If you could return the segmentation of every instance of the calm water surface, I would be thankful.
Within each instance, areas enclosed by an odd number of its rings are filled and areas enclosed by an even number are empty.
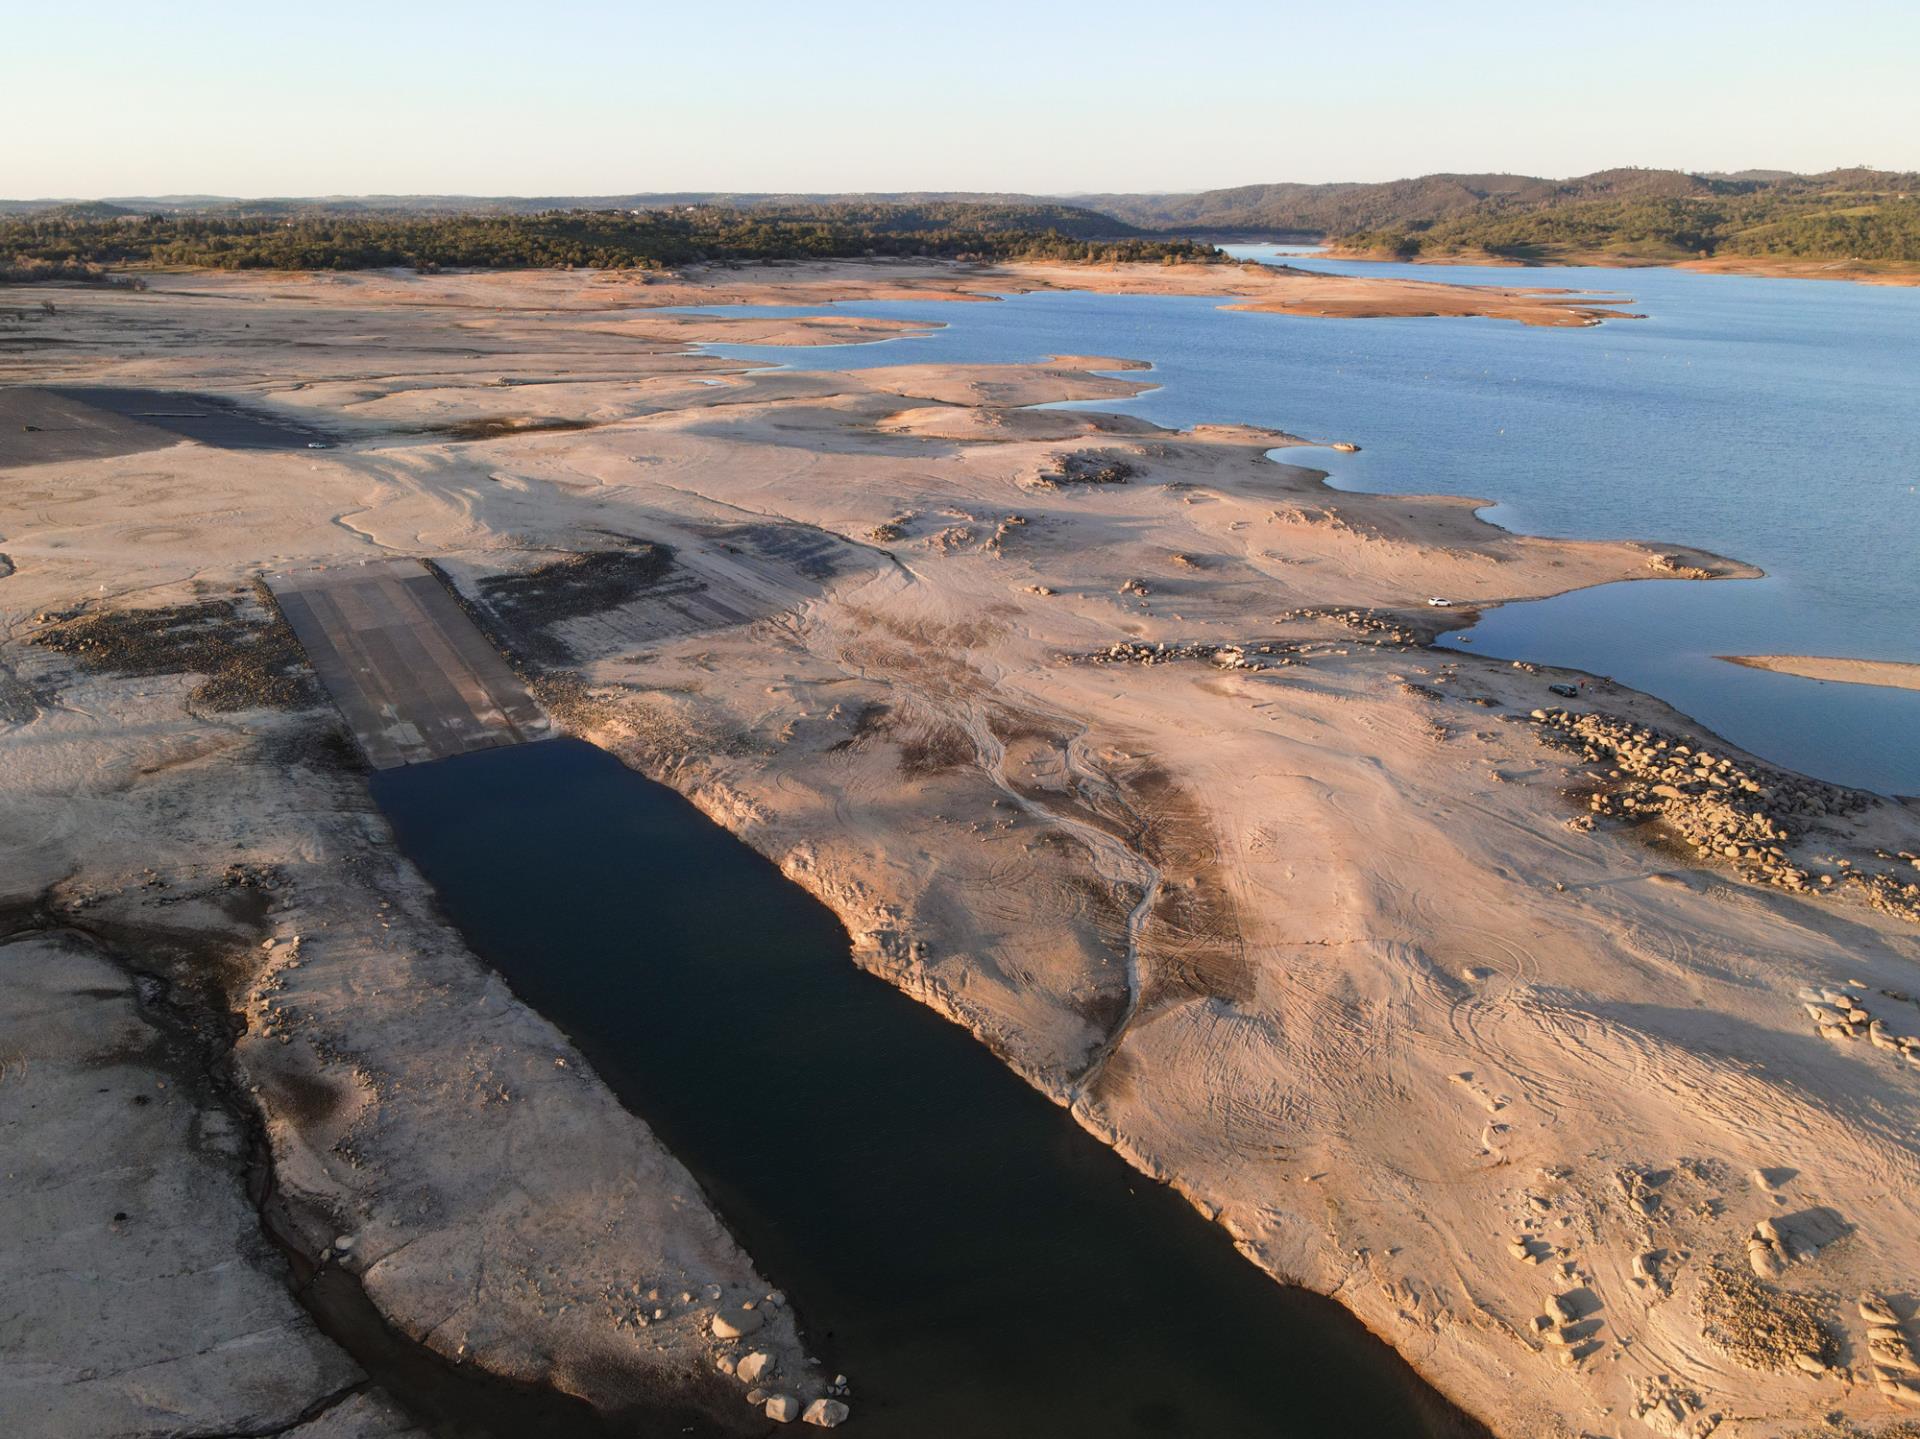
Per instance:
[[[577,740],[552,740],[377,773],[373,791],[452,920],[521,997],[569,1033],[619,1097],[689,1166],[768,1278],[793,1296],[811,1351],[854,1380],[852,1434],[897,1439],[1121,1439],[1141,1435],[1210,1439],[1433,1439],[1482,1435],[1335,1303],[1272,1283],[1171,1191],[1140,1176],[960,1029],[851,962],[848,937],[830,912],[679,796]]]
[[[1227,312],[1210,299],[1041,293],[995,303],[854,303],[834,311],[936,321],[946,328],[907,340],[838,347],[712,346],[713,353],[810,369],[861,368],[899,363],[1027,361],[1055,353],[1109,354],[1152,361],[1157,389],[1130,400],[1098,402],[1169,425],[1241,421],[1364,446],[1361,454],[1310,453],[1340,487],[1398,493],[1442,492],[1488,499],[1490,520],[1531,533],[1693,544],[1764,568],[1766,580],[1707,584],[1632,582],[1493,611],[1461,643],[1481,653],[1546,660],[1609,675],[1660,696],[1759,755],[1832,780],[1920,794],[1920,692],[1828,684],[1733,667],[1713,657],[1731,653],[1803,653],[1920,661],[1920,289],[1681,272],[1373,264],[1289,255],[1288,263],[1327,271],[1623,292],[1644,317],[1585,329],[1544,329],[1485,319],[1340,320]]]

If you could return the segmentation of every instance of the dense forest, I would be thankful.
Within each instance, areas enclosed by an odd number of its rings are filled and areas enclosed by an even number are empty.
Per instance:
[[[1878,177],[1880,187],[1815,191],[1774,187],[1720,196],[1565,202],[1524,209],[1492,202],[1440,221],[1406,223],[1337,237],[1339,249],[1407,258],[1481,254],[1523,260],[1598,258],[1665,260],[1727,256],[1834,259],[1920,263],[1920,196],[1912,176]]]
[[[129,264],[240,269],[345,270],[385,267],[654,269],[694,263],[880,256],[922,256],[1087,263],[1125,260],[1167,264],[1212,262],[1220,257],[1212,246],[1170,236],[1091,237],[1066,233],[1053,222],[1066,212],[1077,229],[1114,231],[1115,221],[1045,205],[978,205],[941,202],[907,205],[855,202],[780,209],[687,206],[674,211],[261,217],[103,214],[88,206],[0,220],[0,278],[82,278]]]

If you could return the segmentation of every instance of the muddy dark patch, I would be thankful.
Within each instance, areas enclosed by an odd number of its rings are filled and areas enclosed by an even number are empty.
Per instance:
[[[632,539],[619,548],[568,554],[523,572],[486,576],[477,582],[481,600],[499,623],[482,627],[506,642],[510,653],[542,664],[568,664],[575,658],[564,642],[545,632],[553,625],[625,605],[658,585],[674,571],[672,548],[648,541]]]
[[[1189,998],[1215,998],[1238,1004],[1253,997],[1254,977],[1244,949],[1235,901],[1223,884],[1211,824],[1204,808],[1158,764],[1146,760],[1130,766],[1122,777],[1143,824],[1138,837],[1139,850],[1162,872],[1162,885],[1141,936],[1140,953],[1146,975],[1139,1010],[1144,1014]]]
[[[1079,485],[1110,485],[1128,483],[1138,470],[1130,461],[1108,452],[1081,451],[1059,456],[1052,469],[1041,471],[1033,481],[1038,487],[1051,489]]]
[[[207,712],[229,712],[253,708],[302,709],[318,703],[318,694],[299,644],[262,587],[257,587],[253,607],[236,596],[189,604],[139,610],[102,610],[54,615],[29,642],[71,657],[90,671],[142,677],[195,672],[206,678],[189,696],[190,704]]]
[[[989,710],[987,721],[990,732],[1005,745],[1021,740],[1037,740],[1050,747],[1063,750],[1069,738],[1045,717],[1031,712],[996,707]]]
[[[128,902],[141,903],[137,890],[100,898],[86,897],[61,908],[60,923],[89,939],[124,965],[132,963],[123,956],[139,955],[139,970],[163,988],[168,1015],[182,1022],[207,1041],[228,1045],[243,1027],[234,997],[250,982],[259,964],[252,940],[263,931],[277,879],[268,873],[237,865],[217,882],[176,892],[150,883],[144,903],[163,907],[205,900],[226,923],[161,923],[151,919],[129,919],[116,912]]]
[[[837,557],[843,542],[823,531],[801,524],[757,524],[725,528],[714,532],[722,547],[750,553],[762,559],[773,561],[806,579],[821,582],[835,578],[841,572]]]
[[[929,776],[975,763],[977,755],[971,736],[957,726],[935,723],[917,728],[901,737],[899,767],[903,774],[912,777]]]
[[[297,733],[269,737],[263,740],[264,758],[277,768],[301,767],[328,774],[356,776],[369,772],[370,767],[350,732],[338,723],[301,729]]]
[[[33,689],[19,678],[4,662],[0,660],[0,723],[25,724],[34,719],[39,711],[39,700]]]
[[[407,432],[438,435],[460,441],[479,441],[519,435],[587,430],[596,427],[596,422],[578,419],[495,416],[417,427]]]
[[[617,701],[596,692],[580,674],[570,670],[534,673],[528,678],[529,689],[544,710],[568,730],[585,731],[620,717],[621,711]]]
[[[862,704],[852,718],[851,731],[847,736],[830,746],[829,752],[842,752],[860,748],[869,740],[885,731],[885,722],[892,708],[884,702],[872,701]]]

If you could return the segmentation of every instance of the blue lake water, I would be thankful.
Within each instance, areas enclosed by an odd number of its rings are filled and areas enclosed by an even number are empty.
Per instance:
[[[1818,682],[1727,665],[1720,654],[1799,653],[1920,662],[1920,289],[1682,272],[1377,264],[1288,254],[1286,263],[1329,271],[1625,293],[1641,318],[1581,329],[1536,328],[1487,319],[1326,319],[1223,311],[1215,299],[1039,293],[993,303],[865,302],[833,306],[832,312],[939,322],[945,328],[909,339],[836,347],[710,346],[710,353],[819,371],[929,362],[1022,362],[1055,353],[1107,354],[1152,362],[1154,391],[1099,405],[1169,425],[1240,421],[1363,446],[1361,454],[1295,453],[1345,489],[1484,497],[1491,521],[1533,534],[1690,544],[1761,566],[1767,579],[1708,583],[1633,581],[1491,611],[1456,647],[1583,668],[1658,695],[1753,753],[1820,777],[1895,793],[1920,794],[1920,692]],[[818,314],[822,309],[752,309],[752,313]],[[1273,247],[1233,247],[1253,259]]]

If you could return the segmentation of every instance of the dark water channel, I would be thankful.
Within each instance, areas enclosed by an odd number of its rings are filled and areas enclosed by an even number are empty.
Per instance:
[[[373,789],[407,853],[435,885],[446,913],[520,996],[567,1031],[618,1095],[691,1169],[768,1278],[792,1297],[812,1352],[853,1381],[851,1434],[919,1439],[1118,1439],[1127,1436],[1401,1439],[1482,1434],[1334,1302],[1272,1283],[1172,1192],[1139,1175],[960,1029],[851,963],[848,936],[828,910],[683,799],[587,744],[563,738],[377,773]]]

